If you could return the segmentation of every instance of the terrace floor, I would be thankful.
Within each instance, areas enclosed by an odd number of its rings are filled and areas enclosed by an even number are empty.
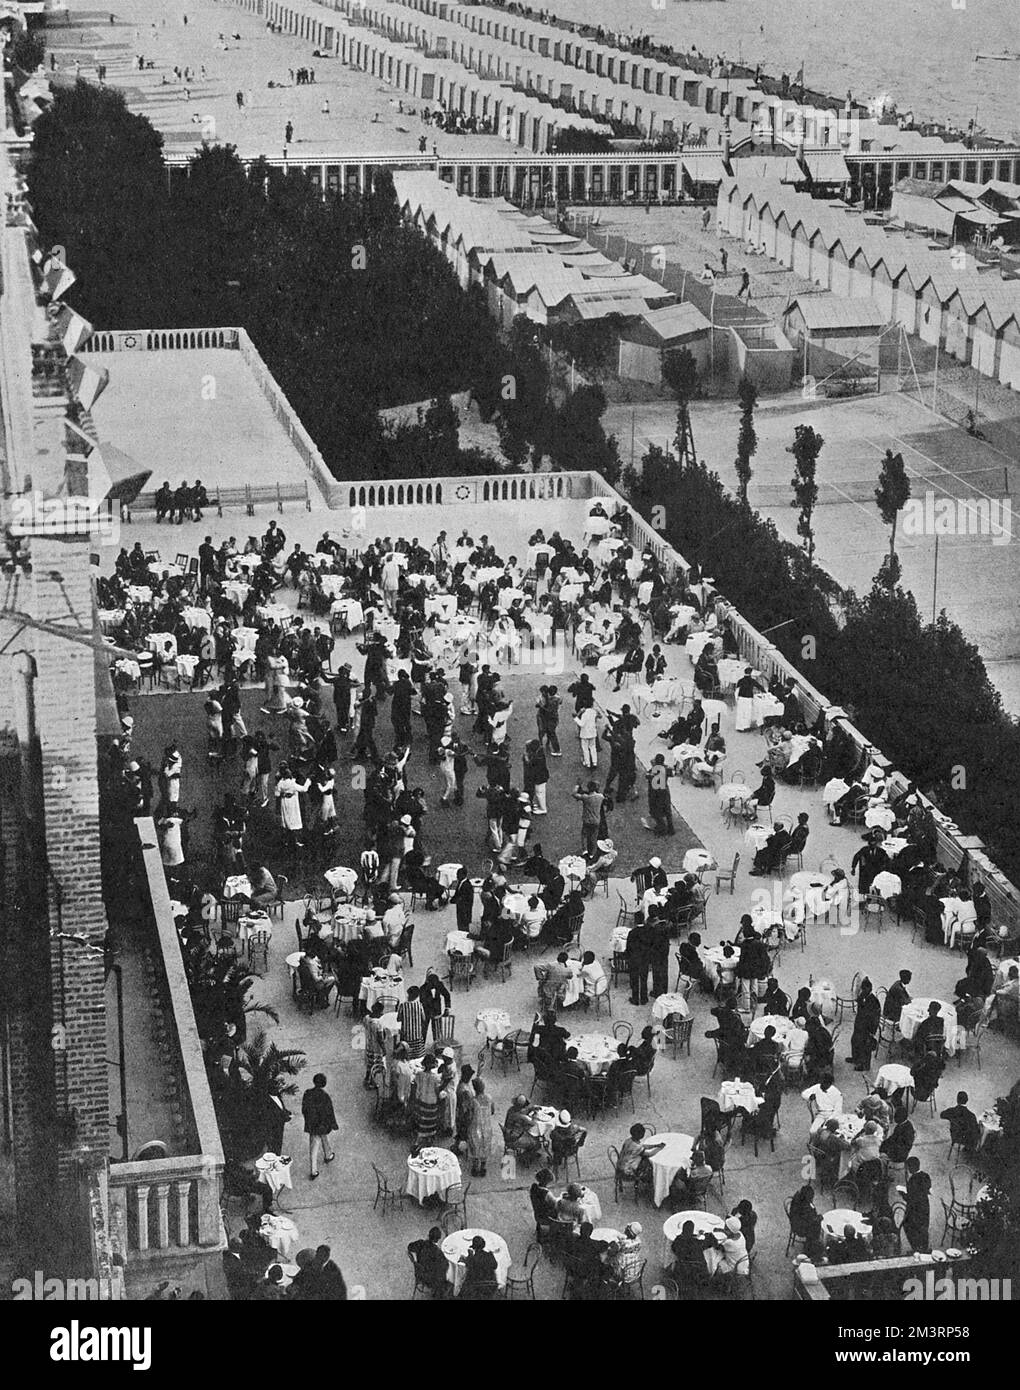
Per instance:
[[[255,996],[279,1008],[278,1042],[305,1050],[309,1063],[300,1085],[318,1069],[326,1072],[340,1122],[338,1159],[313,1186],[307,1181],[299,1119],[291,1123],[287,1146],[294,1155],[294,1188],[283,1200],[298,1226],[302,1245],[330,1243],[350,1283],[362,1284],[372,1299],[400,1299],[411,1293],[404,1244],[426,1232],[432,1218],[413,1204],[383,1219],[373,1208],[372,1162],[401,1179],[408,1146],[373,1123],[347,1011],[307,1016],[296,1011],[283,959],[292,949],[297,905],[276,925],[269,969]],[[660,1130],[697,1131],[700,1096],[716,1096],[713,1044],[704,1037],[711,1000],[692,997],[695,1022],[691,1057],[660,1056],[652,1075],[651,1094],[636,1090],[636,1111],[590,1121],[581,1174],[600,1196],[606,1225],[640,1219],[650,1260],[646,1286],[658,1281],[661,1223],[667,1214],[626,1200],[616,1207],[606,1144],[619,1144],[633,1120],[646,1118]],[[825,977],[845,994],[855,972],[867,972],[877,985],[889,984],[906,965],[913,969],[915,995],[947,998],[963,969],[962,957],[920,942],[911,944],[910,928],[887,919],[882,933],[817,924],[809,926],[806,949],[784,952],[777,974],[786,992]],[[756,1296],[783,1300],[793,1295],[782,1202],[801,1183],[808,1121],[806,1108],[794,1090],[784,1103],[775,1152],[733,1146],[727,1160],[725,1211],[748,1196],[760,1214]],[[682,843],[701,842],[725,865],[741,851],[735,891],[712,897],[705,943],[732,938],[742,913],[774,891],[771,881],[749,877],[750,855],[739,830],[725,828],[714,792],[681,785],[673,791]],[[166,693],[137,698],[134,749],[154,759],[172,733],[185,743],[184,803],[205,811],[235,784],[236,768],[211,785],[202,755],[203,719],[197,698]],[[468,1224],[500,1233],[520,1259],[533,1230],[527,1196],[531,1172],[503,1177],[495,1159],[486,1178],[472,1181]],[[529,1026],[536,1006],[532,956],[519,958],[507,983],[481,980],[454,997],[458,1036],[470,1061],[482,1045],[473,1023],[479,1010],[496,1004],[507,1009],[515,1026]],[[618,905],[614,889],[629,892],[626,874],[664,844],[640,829],[641,803],[632,803],[615,812],[614,835],[625,848],[620,880],[587,907],[582,942],[605,958]],[[958,1086],[966,1089],[979,1112],[1011,1087],[1017,1072],[1017,1046],[994,1033],[987,1035],[980,1064],[969,1055],[950,1062],[937,1097],[941,1108],[952,1103]],[[846,868],[860,842],[858,830],[828,826],[819,792],[780,786],[774,814],[809,813],[812,821],[805,866],[814,867],[831,854]],[[460,846],[462,863],[480,855],[481,819],[471,794],[480,774],[471,773],[465,810],[447,813],[435,807],[435,786],[423,783],[432,810],[425,823],[426,849]],[[914,1117],[918,1153],[933,1178],[933,1236],[941,1236],[940,1195],[949,1198],[946,1127],[923,1106]],[[578,748],[565,718],[564,756],[550,795],[550,819],[532,839],[576,835],[577,809],[565,791],[581,776]],[[445,964],[443,941],[454,923],[452,909],[418,910],[411,979],[419,982],[430,964]],[[506,553],[528,526],[555,524],[545,508],[524,519],[511,507],[475,507],[472,534],[487,530]],[[735,733],[729,705],[723,717],[729,775],[743,771],[750,780],[764,747],[760,732]],[[359,843],[360,791],[346,791],[342,755],[337,778],[342,836],[341,862],[349,862]],[[526,687],[554,677],[519,667],[509,672],[518,704],[510,736],[515,749],[531,730]],[[427,543],[442,523],[452,533],[457,523],[444,510],[433,520],[387,513],[386,530],[394,536],[414,530]],[[484,1073],[500,1119],[515,1093],[531,1088],[530,1067],[519,1074]],[[846,1036],[837,1048],[836,1080],[850,1109],[863,1093],[862,1079],[844,1061]],[[613,1016],[640,1028],[650,1020],[650,1008],[630,1006],[626,989],[613,991]],[[638,754],[647,764],[668,713],[657,719],[647,713],[638,732]],[[559,1298],[562,1273],[544,1264],[535,1283],[541,1298]],[[577,1033],[603,1033],[608,1022],[567,1012],[563,1019]],[[681,649],[668,647],[671,674],[690,675],[690,662]],[[575,505],[573,524],[557,513],[555,525],[579,542],[582,511]],[[355,657],[350,638],[337,641],[334,662]],[[250,691],[245,705],[257,725],[258,695]],[[602,700],[608,697],[605,677],[594,675]],[[570,680],[570,665],[554,679],[563,688]],[[388,744],[388,715],[384,710],[379,729]],[[469,721],[460,717],[457,725],[470,742]]]

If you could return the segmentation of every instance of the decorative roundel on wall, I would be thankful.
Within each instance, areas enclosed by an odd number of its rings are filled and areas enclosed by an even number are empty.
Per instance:
[[[124,348],[129,349],[135,349],[138,345],[138,339],[133,335],[128,334],[122,340]]]
[[[464,501],[468,500],[471,494],[471,488],[467,485],[458,485],[455,490],[455,496],[456,500]]]

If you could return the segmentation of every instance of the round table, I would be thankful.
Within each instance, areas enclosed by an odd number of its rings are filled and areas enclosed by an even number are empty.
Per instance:
[[[257,931],[269,932],[272,928],[272,919],[266,914],[259,912],[239,917],[237,922],[238,940],[242,943],[247,943],[251,934]]]
[[[421,1205],[426,1198],[437,1194],[444,1196],[450,1187],[462,1182],[461,1168],[456,1156],[448,1149],[436,1147],[425,1147],[416,1155],[409,1156],[407,1160],[407,1176],[405,1188],[406,1193]]]
[[[440,886],[447,890],[455,885],[459,871],[463,866],[463,864],[451,862],[440,865],[436,871],[436,876]]]
[[[658,996],[655,1000],[652,1007],[652,1016],[655,1021],[663,1022],[672,1014],[678,1014],[684,1019],[690,1019],[691,1011],[683,994],[679,993],[667,993]]]
[[[304,951],[297,951],[288,955],[285,959],[285,963],[290,973],[291,977],[292,987],[296,989],[297,978],[299,965],[304,956]]]
[[[541,1139],[547,1138],[556,1126],[559,1112],[555,1107],[542,1106],[535,1107],[532,1113],[532,1121],[529,1132],[534,1136]]]
[[[519,921],[528,908],[528,899],[525,894],[517,892],[507,892],[502,901],[502,909],[512,917],[515,921]]]
[[[659,1207],[667,1197],[672,1180],[680,1170],[689,1168],[695,1140],[688,1134],[676,1132],[666,1132],[647,1137],[647,1143],[665,1146],[650,1158],[653,1175],[653,1198],[655,1206]]]
[[[239,896],[251,899],[252,889],[248,876],[243,874],[226,877],[222,892],[222,898],[228,899]]]
[[[749,786],[739,783],[724,783],[719,787],[718,796],[721,805],[725,807],[731,800],[745,801],[751,798],[753,794],[752,790]]]
[[[385,996],[395,997],[400,1002],[406,1001],[406,987],[402,976],[393,976],[378,974],[374,973],[362,979],[359,998],[371,1010],[375,1003]]]
[[[563,877],[568,880],[573,879],[583,880],[586,876],[588,867],[585,860],[581,856],[573,855],[567,855],[559,861],[558,868]]]
[[[445,950],[448,955],[453,954],[464,956],[470,956],[474,954],[476,941],[466,932],[454,930],[448,933],[445,940]]]
[[[888,836],[882,843],[882,847],[888,856],[891,858],[905,849],[910,842],[904,838],[896,836]]]
[[[931,1003],[939,1003],[939,1015],[944,1019],[945,1044],[947,1052],[954,1056],[959,1047],[959,1030],[957,1024],[955,1007],[945,1001],[926,998],[916,998],[903,1008],[898,1025],[902,1036],[907,1041],[912,1040],[918,1026],[928,1015],[928,1008]]]
[[[830,1120],[835,1120],[837,1124],[837,1132],[839,1137],[849,1144],[854,1140],[863,1129],[866,1122],[860,1115],[841,1113],[833,1115],[821,1113],[815,1117],[810,1128],[810,1133],[815,1134]]]
[[[822,1228],[829,1239],[842,1238],[846,1227],[851,1226],[855,1233],[870,1240],[872,1233],[871,1224],[861,1213],[851,1209],[834,1209],[822,1215]]]
[[[254,1165],[259,1181],[269,1188],[274,1197],[284,1188],[293,1188],[291,1168],[291,1158],[267,1152],[256,1159]]]
[[[360,936],[366,924],[373,919],[373,915],[369,910],[351,905],[340,905],[334,914],[332,920],[334,937],[344,942],[348,942]]]
[[[267,1214],[261,1220],[258,1229],[260,1235],[288,1262],[292,1261],[294,1256],[300,1247],[300,1237],[297,1226],[289,1217]]]
[[[501,1039],[512,1031],[512,1023],[509,1013],[503,1009],[494,1007],[480,1011],[476,1017],[476,1031],[490,1042]]]
[[[693,1210],[675,1213],[667,1219],[663,1226],[663,1244],[662,1265],[667,1268],[673,1263],[672,1244],[688,1221],[694,1226],[694,1236],[701,1238],[709,1235],[720,1237],[724,1234],[724,1218],[706,1210]],[[714,1247],[706,1247],[704,1252],[708,1271],[712,1274],[721,1260],[721,1251]]]
[[[685,874],[697,874],[703,870],[714,870],[717,866],[717,862],[714,856],[707,850],[703,848],[692,848],[685,853],[683,860],[683,870]]]
[[[584,1213],[583,1220],[595,1227],[597,1222],[602,1219],[602,1211],[599,1196],[591,1189],[583,1187],[579,1201]],[[558,1195],[559,1200],[566,1196],[566,1190]]]
[[[835,1017],[837,992],[830,982],[822,980],[815,983],[811,988],[810,1001],[820,1009],[823,1019],[829,1021]]]
[[[761,1098],[757,1095],[751,1083],[736,1078],[731,1081],[725,1081],[721,1084],[718,1095],[718,1103],[722,1113],[730,1113],[740,1109],[754,1115],[759,1107]]]
[[[803,1052],[808,1040],[808,1033],[787,1017],[779,1015],[761,1015],[754,1019],[749,1026],[749,1034],[756,1039],[763,1039],[766,1027],[772,1026],[775,1030],[775,1039],[786,1055],[799,1055]]]
[[[496,1274],[497,1283],[500,1288],[505,1287],[511,1263],[511,1256],[505,1240],[497,1234],[490,1231],[472,1228],[453,1232],[442,1241],[441,1248],[448,1261],[448,1280],[453,1286],[455,1293],[459,1292],[464,1276],[464,1266],[459,1262],[470,1251],[472,1239],[477,1236],[483,1238],[487,1250],[494,1255],[497,1267]]]
[[[568,1042],[568,1047],[576,1047],[579,1061],[594,1075],[606,1070],[618,1056],[619,1041],[613,1036],[589,1034],[577,1037],[571,1037]]]
[[[910,1069],[903,1064],[886,1063],[878,1070],[875,1080],[875,1087],[887,1093],[902,1089],[913,1088],[914,1082]]]
[[[806,871],[798,871],[791,875],[789,882],[789,890],[804,901],[806,907],[815,917],[824,915],[827,909],[824,891],[830,881],[827,877],[816,872]]]
[[[748,827],[745,833],[745,842],[754,854],[764,848],[771,833],[771,828],[756,824]]]
[[[347,867],[337,866],[324,872],[324,877],[331,887],[349,897],[353,894],[357,883],[358,875],[356,871]]]

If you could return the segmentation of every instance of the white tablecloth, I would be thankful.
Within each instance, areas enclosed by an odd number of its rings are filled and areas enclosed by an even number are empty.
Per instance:
[[[437,1194],[444,1195],[450,1187],[462,1181],[461,1167],[456,1157],[450,1150],[436,1147],[426,1147],[416,1156],[410,1156],[407,1161],[406,1193],[421,1205],[427,1197]]]
[[[692,848],[685,853],[683,861],[683,870],[685,874],[696,874],[702,869],[714,870],[717,866],[717,862],[714,856],[704,848]]]
[[[464,866],[460,863],[450,862],[439,866],[436,871],[436,876],[441,886],[445,889],[449,889],[454,886],[457,880],[457,875],[460,869]]]
[[[718,634],[714,632],[702,631],[690,635],[685,642],[685,649],[692,662],[696,663],[707,644],[716,640]]]
[[[476,1017],[476,1031],[490,1041],[501,1039],[513,1030],[510,1015],[506,1010],[498,1008],[489,1008],[479,1012]]]
[[[474,955],[476,941],[466,932],[455,930],[448,933],[445,940],[445,953],[450,954],[458,954],[464,956]]]
[[[406,987],[403,977],[378,977],[373,975],[362,979],[359,995],[359,999],[366,1003],[369,1010],[383,997],[388,995],[396,998],[398,1003],[406,1001]]]
[[[128,596],[137,603],[147,603],[151,602],[152,596],[152,591],[151,587],[142,585],[133,584],[128,586]]]
[[[442,1241],[441,1248],[449,1263],[448,1279],[458,1293],[463,1281],[465,1267],[458,1262],[470,1251],[472,1238],[482,1236],[487,1250],[494,1255],[497,1267],[496,1278],[500,1288],[505,1287],[512,1259],[506,1243],[497,1233],[471,1228],[453,1232]]]
[[[344,904],[339,906],[332,919],[333,923],[334,936],[344,942],[349,942],[362,934],[365,925],[374,917],[369,910],[348,904]]]
[[[357,883],[358,875],[356,871],[351,868],[341,866],[337,866],[324,871],[324,877],[334,890],[349,896],[353,893]]]
[[[239,626],[233,631],[232,635],[235,642],[235,663],[243,663],[254,660],[256,653],[256,646],[258,634],[255,629],[243,626]]]
[[[540,1106],[535,1108],[532,1114],[532,1122],[530,1126],[530,1134],[538,1138],[547,1138],[552,1132],[555,1127],[559,1112],[556,1107]]]
[[[292,1220],[284,1216],[266,1214],[259,1223],[259,1234],[289,1263],[300,1247],[300,1236],[296,1225]]]
[[[721,805],[725,807],[730,800],[748,800],[752,795],[752,788],[742,783],[723,783],[718,790],[718,797]]]
[[[293,1189],[291,1158],[267,1152],[256,1159],[254,1164],[259,1180],[270,1189],[274,1196],[283,1188]]]
[[[761,1015],[753,1020],[749,1027],[749,1035],[758,1040],[763,1039],[766,1027],[775,1027],[775,1040],[787,1055],[797,1056],[803,1052],[808,1040],[808,1033],[785,1016]]]
[[[617,1057],[618,1041],[613,1036],[589,1034],[570,1038],[568,1047],[576,1047],[578,1052],[578,1060],[594,1075],[606,1070]]]
[[[211,631],[212,620],[209,612],[205,608],[189,607],[182,610],[182,615],[189,628],[197,630]]]
[[[881,1090],[888,1094],[900,1089],[912,1088],[914,1083],[910,1068],[902,1064],[886,1063],[878,1070],[875,1080],[876,1088]]]
[[[239,918],[237,923],[239,940],[243,943],[247,943],[252,933],[259,931],[265,932],[272,930],[272,922],[267,913],[254,913]]]
[[[188,654],[178,655],[176,659],[176,669],[179,676],[187,680],[193,679],[198,663],[198,657]]]
[[[253,895],[250,881],[247,875],[233,875],[225,879],[222,896],[227,899],[239,896],[249,898]]]
[[[350,628],[360,627],[364,620],[364,613],[362,604],[358,600],[351,598],[339,598],[332,603],[330,611],[332,617],[342,617]]]
[[[652,1007],[652,1016],[654,1020],[662,1022],[673,1013],[679,1015],[684,1019],[691,1018],[691,1011],[683,995],[678,993],[667,993],[658,996],[655,1000]]]
[[[872,1232],[870,1222],[859,1212],[849,1209],[834,1209],[822,1216],[822,1226],[827,1238],[842,1238],[846,1227],[851,1226],[856,1234],[870,1239]]]
[[[899,1022],[899,1027],[903,1038],[909,1041],[913,1038],[918,1025],[928,1016],[928,1005],[933,1002],[939,1002],[939,1013],[945,1022],[945,1044],[947,1052],[954,1056],[958,1049],[960,1041],[955,1009],[951,1004],[926,998],[915,998],[902,1010]]]
[[[653,1144],[664,1144],[663,1149],[650,1157],[654,1183],[653,1194],[654,1204],[659,1207],[668,1195],[671,1182],[681,1168],[688,1170],[695,1141],[692,1136],[677,1132],[667,1132],[649,1136],[646,1142]]]
[[[805,870],[796,872],[790,876],[789,890],[802,899],[808,911],[817,916],[823,916],[827,906],[824,891],[830,880],[826,875]]]
[[[882,847],[888,856],[892,858],[906,848],[910,842],[904,838],[896,836],[888,836],[882,843]]]
[[[522,893],[509,892],[504,895],[502,905],[503,911],[508,914],[515,922],[520,920],[528,908],[528,896]]]
[[[720,1237],[724,1234],[724,1223],[723,1218],[705,1210],[690,1210],[676,1213],[667,1219],[663,1226],[663,1240],[662,1263],[665,1268],[673,1263],[672,1244],[688,1221],[694,1226],[694,1234],[698,1237],[709,1235]],[[721,1261],[721,1251],[714,1247],[708,1247],[704,1253],[709,1272],[713,1273]]]
[[[572,878],[583,879],[587,873],[587,864],[581,856],[573,855],[567,855],[559,861],[559,871],[567,881]]]
[[[579,1200],[584,1213],[584,1220],[595,1227],[602,1218],[602,1210],[598,1194],[591,1189],[583,1188]],[[566,1193],[565,1191],[559,1194],[559,1198],[565,1197]]]
[[[768,693],[756,693],[753,698],[753,715],[755,723],[762,724],[766,718],[782,716],[784,707],[782,701]]]
[[[745,842],[753,854],[764,848],[771,833],[771,827],[754,824],[745,831]]]
[[[165,660],[175,660],[177,655],[177,642],[175,637],[171,634],[163,632],[149,634],[146,639],[147,647],[154,655],[158,655]]]
[[[721,1084],[718,1095],[718,1103],[721,1111],[727,1113],[741,1109],[753,1114],[757,1111],[760,1101],[751,1083],[737,1078],[731,1081],[725,1081]]]
[[[222,587],[223,594],[240,608],[244,606],[251,591],[251,585],[243,581],[237,580],[225,582]]]
[[[864,822],[866,828],[880,828],[885,831],[889,831],[893,828],[896,818],[891,808],[886,805],[869,808],[865,813]]]

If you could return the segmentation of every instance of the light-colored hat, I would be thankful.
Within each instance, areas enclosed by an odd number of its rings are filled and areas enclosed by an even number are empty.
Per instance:
[[[638,1222],[634,1222],[628,1224],[625,1228],[625,1235],[632,1238],[641,1235],[643,1230],[642,1224]]]
[[[741,1224],[738,1218],[731,1216],[726,1219],[724,1225],[725,1229],[732,1234],[741,1234],[742,1230]]]
[[[597,840],[596,843],[597,848],[604,853],[612,852],[615,848],[613,840],[608,838],[603,840]]]
[[[655,868],[660,868],[662,864],[661,858],[656,856],[650,858],[649,863],[650,867]]]
[[[410,815],[405,815],[400,818],[400,824],[409,827],[413,826],[413,822]]]
[[[557,1118],[556,1123],[556,1127],[568,1127],[571,1123],[571,1114],[566,1110],[561,1110]]]

